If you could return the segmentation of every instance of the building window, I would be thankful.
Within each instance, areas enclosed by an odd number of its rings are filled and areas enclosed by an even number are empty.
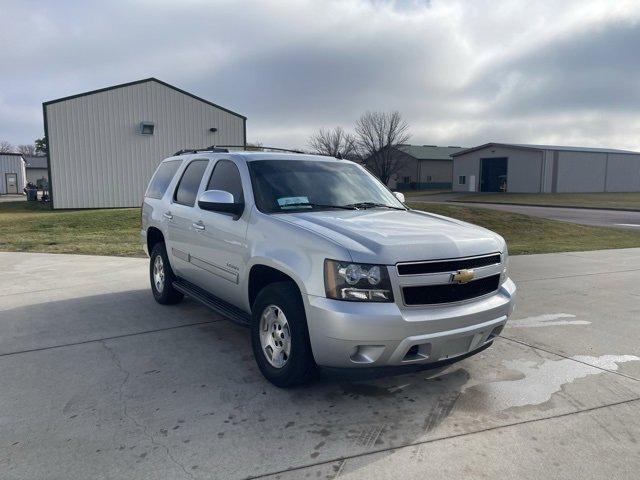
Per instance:
[[[462,185],[466,184],[466,176],[462,175],[463,176],[459,176],[458,184]]]
[[[409,176],[405,176],[404,178],[403,176],[403,183],[407,184],[411,183],[409,182],[411,181]]]
[[[139,133],[143,135],[153,135],[154,131],[154,123],[150,122],[141,122],[140,124],[140,128]]]
[[[431,175],[427,175],[426,178],[426,182],[432,182],[432,177]]]

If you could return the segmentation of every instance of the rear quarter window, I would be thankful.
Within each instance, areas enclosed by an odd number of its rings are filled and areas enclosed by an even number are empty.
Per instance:
[[[159,199],[162,198],[172,180],[180,165],[183,160],[174,160],[172,161],[167,161],[160,164],[150,182],[144,197]]]

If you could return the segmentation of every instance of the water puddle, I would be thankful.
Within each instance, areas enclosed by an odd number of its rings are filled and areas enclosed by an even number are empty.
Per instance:
[[[541,362],[526,360],[508,360],[503,362],[504,366],[512,372],[519,372],[519,378],[485,383],[468,384],[463,391],[471,393],[471,398],[465,396],[477,406],[479,401],[486,409],[499,411],[514,407],[518,407],[542,404],[550,400],[553,394],[561,390],[562,386],[581,378],[604,373],[603,369],[614,371],[618,370],[618,364],[633,361],[640,361],[640,357],[629,355],[605,355],[598,357],[580,355],[567,359],[554,360],[546,359]]]
[[[517,328],[534,328],[552,326],[583,325],[589,325],[591,322],[583,320],[562,320],[564,319],[575,318],[576,315],[564,313],[554,313],[552,314],[545,314],[537,316],[523,318],[523,319],[510,320],[507,324],[508,327]]]

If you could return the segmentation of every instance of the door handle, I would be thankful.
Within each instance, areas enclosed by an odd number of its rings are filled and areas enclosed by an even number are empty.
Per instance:
[[[172,220],[173,218],[173,214],[172,216],[171,212],[165,212],[164,214],[163,212],[163,217],[169,220]]]
[[[192,223],[192,227],[196,229],[197,230],[201,231],[205,230],[205,225],[200,221]]]

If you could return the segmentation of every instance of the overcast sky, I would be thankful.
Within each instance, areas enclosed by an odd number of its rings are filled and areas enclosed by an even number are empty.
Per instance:
[[[81,92],[153,76],[247,116],[248,140],[276,146],[304,147],[310,134],[320,127],[350,126],[366,110],[399,110],[411,126],[411,143],[470,146],[491,141],[609,147],[640,150],[640,1],[600,1],[392,1],[378,0],[230,2],[149,0],[136,2],[0,1],[0,63],[0,139],[16,144],[29,143],[43,134],[41,102]]]

